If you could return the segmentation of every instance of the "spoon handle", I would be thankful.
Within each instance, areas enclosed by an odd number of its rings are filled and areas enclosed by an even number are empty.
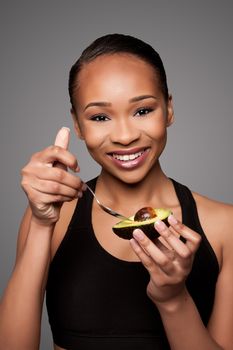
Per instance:
[[[123,220],[125,220],[132,221],[132,220],[119,213],[108,207],[102,204],[97,197],[92,189],[86,184],[87,189],[89,190],[95,199],[98,204],[101,208],[103,210],[109,214],[115,217],[117,217]]]

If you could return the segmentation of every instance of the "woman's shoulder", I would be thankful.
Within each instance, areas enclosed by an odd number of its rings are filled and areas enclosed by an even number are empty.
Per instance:
[[[226,203],[212,199],[198,193],[194,192],[192,192],[194,198],[196,203],[199,214],[200,215],[202,216],[203,220],[210,222],[216,222],[214,223],[221,222],[223,226],[224,225],[228,226],[230,223],[232,219],[233,209],[233,205],[228,203]]]
[[[195,192],[193,192],[193,196],[195,200],[197,207],[199,219],[203,229],[212,246],[217,250],[217,255],[219,255],[219,259],[222,260],[224,254],[230,250],[232,253],[233,249],[233,234],[232,225],[233,209],[233,205],[212,199]]]

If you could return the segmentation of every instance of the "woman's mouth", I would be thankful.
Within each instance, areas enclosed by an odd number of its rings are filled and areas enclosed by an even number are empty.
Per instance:
[[[132,151],[118,151],[108,154],[111,158],[112,160],[118,167],[126,169],[132,169],[141,165],[144,161],[148,153],[149,149],[147,148],[139,150],[135,151],[131,150]]]
[[[113,153],[113,155],[112,153],[113,158],[117,159],[121,161],[128,161],[133,160],[139,157],[143,154],[144,151],[139,152],[131,154],[127,154],[123,155]]]

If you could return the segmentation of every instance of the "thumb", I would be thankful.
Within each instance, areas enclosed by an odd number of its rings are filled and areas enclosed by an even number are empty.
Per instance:
[[[62,127],[58,132],[55,139],[54,145],[61,147],[67,150],[69,146],[70,136],[70,129],[66,127]]]
[[[70,137],[70,129],[66,127],[62,127],[58,132],[55,139],[54,145],[57,146],[58,146],[67,150],[69,145]],[[62,170],[67,170],[66,166],[61,163],[56,161],[56,162],[53,163],[53,166],[59,168],[64,169]]]

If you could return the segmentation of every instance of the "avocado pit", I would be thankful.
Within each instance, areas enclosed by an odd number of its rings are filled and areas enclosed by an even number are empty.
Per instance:
[[[168,223],[167,218],[171,213],[171,209],[144,207],[138,210],[134,216],[129,217],[129,220],[123,220],[119,222],[112,227],[114,233],[120,237],[124,239],[129,239],[133,238],[133,231],[138,228],[142,230],[151,240],[159,236],[159,234],[154,226],[157,219],[162,220],[166,224]]]
[[[144,207],[139,210],[138,210],[134,216],[134,221],[143,221],[148,220],[154,217],[156,217],[156,213],[154,209],[151,207]]]

